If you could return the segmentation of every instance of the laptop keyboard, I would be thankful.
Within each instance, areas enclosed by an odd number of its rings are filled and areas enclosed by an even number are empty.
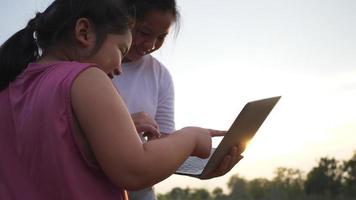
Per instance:
[[[209,157],[205,159],[201,159],[201,158],[195,156],[191,156],[180,166],[176,172],[178,173],[187,174],[198,175],[202,173],[212,154],[214,153],[215,149],[213,148]]]

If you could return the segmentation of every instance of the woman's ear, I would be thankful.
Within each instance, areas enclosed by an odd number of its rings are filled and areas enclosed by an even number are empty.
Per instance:
[[[90,22],[89,19],[85,18],[79,18],[76,23],[75,28],[75,33],[74,31],[75,38],[78,43],[81,47],[88,48],[95,44],[95,33],[93,27]]]

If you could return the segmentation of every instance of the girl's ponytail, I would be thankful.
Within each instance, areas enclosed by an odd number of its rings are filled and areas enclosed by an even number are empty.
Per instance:
[[[0,47],[0,91],[8,87],[9,83],[15,79],[27,66],[31,62],[35,61],[39,55],[39,49],[35,37],[35,32],[37,24],[38,19],[41,15],[37,13],[36,17],[30,20],[25,28],[17,32],[4,43]]]
[[[27,66],[31,62],[38,60],[42,49],[45,54],[47,50],[64,44],[75,49],[76,45],[73,31],[75,27],[76,23],[79,18],[85,18],[89,19],[95,28],[96,40],[96,49],[100,46],[109,33],[122,34],[129,31],[129,21],[130,17],[124,0],[54,0],[50,6],[46,10],[41,13],[37,13],[36,17],[30,20],[25,28],[16,33],[3,44],[0,47],[0,91],[8,87],[9,83],[15,79]]]

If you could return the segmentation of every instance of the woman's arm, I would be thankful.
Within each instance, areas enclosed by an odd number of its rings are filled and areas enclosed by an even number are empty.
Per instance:
[[[134,125],[123,101],[108,78],[106,74],[99,69],[93,67],[86,70],[79,75],[74,82],[72,87],[71,94],[72,106],[80,126],[85,134],[99,164],[108,177],[118,186],[131,190],[137,190],[154,184],[166,178],[173,173],[189,155],[195,155],[201,157],[207,157],[211,149],[211,138],[208,130],[194,127],[181,129],[179,134],[174,134],[168,137],[142,144],[139,138]]]

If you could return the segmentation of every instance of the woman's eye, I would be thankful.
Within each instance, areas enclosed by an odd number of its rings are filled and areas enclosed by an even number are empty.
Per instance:
[[[162,37],[158,37],[157,40],[162,41],[164,41],[165,37],[166,36],[160,36]]]
[[[121,48],[120,49],[121,55],[124,57],[126,54],[127,53],[125,49]]]
[[[149,36],[149,33],[145,31],[140,31],[140,34],[145,36]]]

